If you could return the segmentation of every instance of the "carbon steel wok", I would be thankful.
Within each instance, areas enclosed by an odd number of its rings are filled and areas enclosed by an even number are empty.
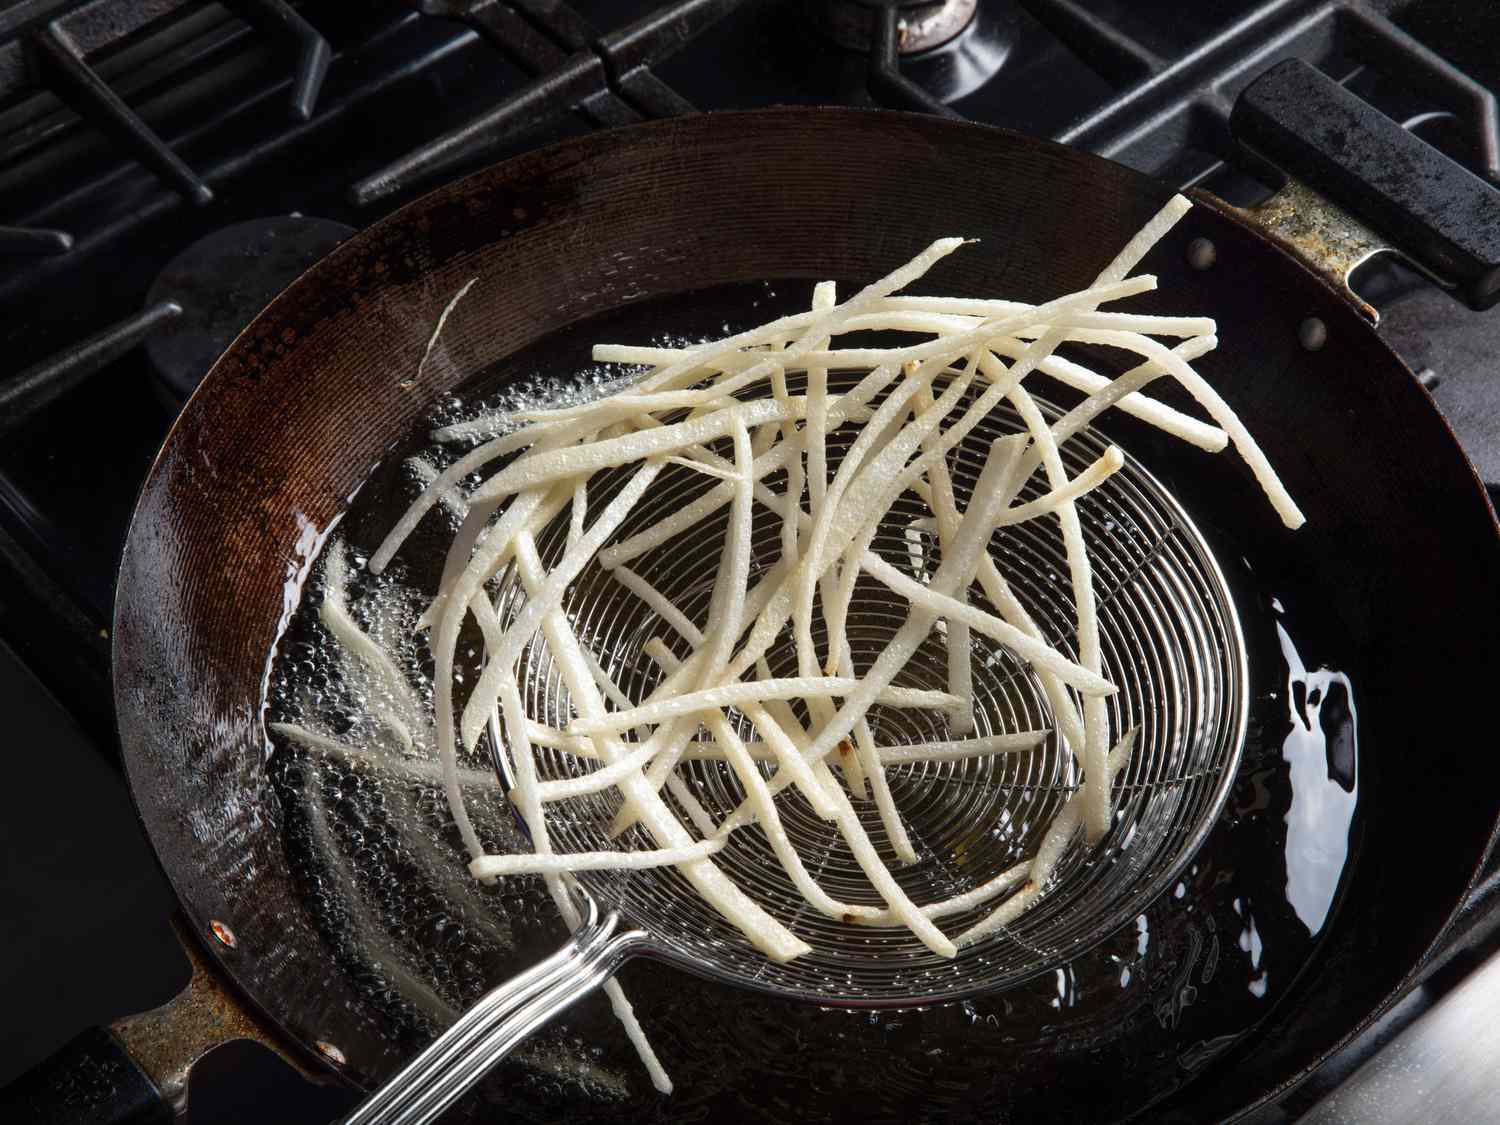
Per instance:
[[[578,367],[601,313],[615,339],[672,327],[672,309],[714,308],[724,285],[772,279],[871,279],[939,234],[977,235],[983,245],[944,262],[929,290],[1040,298],[1082,286],[1169,194],[1162,185],[1089,155],[999,130],[895,113],[790,109],[690,117],[585,137],[526,155],[431,193],[342,245],[277,298],[220,359],[175,426],[144,487],[122,563],[115,634],[116,699],[126,764],[139,811],[193,933],[213,951],[188,1009],[238,1012],[233,1034],[270,1038],[301,1063],[367,1087],[391,1072],[455,1009],[535,951],[488,950],[482,924],[525,904],[476,892],[464,915],[472,956],[439,958],[443,934],[403,935],[392,958],[439,1009],[417,1014],[389,973],[379,989],[357,947],[390,935],[346,936],[361,920],[308,883],[306,826],[273,788],[263,721],[268,662],[321,542],[371,468],[453,388],[481,371],[492,385],[550,362]],[[684,1004],[638,1005],[679,1090],[668,1102],[653,1094],[604,1016],[588,1008],[554,1041],[583,1060],[572,1071],[541,1051],[505,1064],[475,1101],[540,1119],[677,1120],[896,1120],[1058,1116],[1060,1103],[1026,1100],[1018,1067],[1076,1088],[1068,1113],[1125,1117],[1156,1100],[1153,1120],[1229,1118],[1287,1086],[1370,1022],[1403,988],[1453,916],[1491,843],[1500,806],[1500,758],[1479,752],[1477,711],[1500,670],[1493,628],[1500,605],[1500,535],[1482,487],[1426,392],[1379,338],[1358,304],[1228,206],[1206,197],[1144,264],[1172,297],[1137,307],[1214,315],[1225,346],[1202,366],[1260,441],[1310,518],[1300,533],[1282,530],[1240,465],[1222,456],[1165,478],[1230,559],[1248,558],[1261,589],[1309,591],[1307,616],[1359,664],[1360,811],[1351,836],[1357,854],[1309,963],[1276,968],[1291,984],[1250,1033],[1201,1051],[1184,1016],[1179,1057],[1144,1089],[1121,1087],[1111,1043],[1162,1017],[1158,996],[1084,1021],[1059,1010],[1030,1049],[1005,1022],[1006,1004],[946,1005],[882,1020],[751,997],[649,964],[621,978],[685,997]],[[146,1078],[175,1098],[190,1060],[150,1054],[139,1017],[79,1041],[27,1090],[78,1088],[79,1068],[115,1068],[111,1095],[93,1097],[95,1120],[152,1097]],[[441,357],[410,382],[439,311],[474,276],[485,278],[446,327]],[[1200,960],[1167,945],[1205,1003],[1214,996]],[[1296,328],[1308,316],[1327,326],[1327,345],[1307,351]],[[1150,463],[1156,438],[1127,426],[1120,440]],[[1212,241],[1213,267],[1192,269],[1190,244]],[[237,989],[213,992],[220,971]],[[1252,684],[1271,698],[1285,685]],[[1251,738],[1278,739],[1252,722]]]

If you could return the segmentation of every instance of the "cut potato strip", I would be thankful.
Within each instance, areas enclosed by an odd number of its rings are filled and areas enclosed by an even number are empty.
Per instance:
[[[953,732],[960,735],[968,734],[975,727],[970,626],[961,622],[951,624],[947,639],[948,690],[962,701],[951,721]],[[950,550],[960,519],[945,452],[937,456],[927,471],[929,487],[925,498],[934,515],[940,551]],[[936,403],[928,386],[919,392],[917,406],[920,411],[930,410]],[[936,443],[930,433],[921,440],[924,450],[931,454]],[[968,369],[973,370],[977,363],[977,355],[970,355]],[[839,642],[842,648],[848,646],[842,636]],[[966,587],[959,596],[966,597]]]
[[[966,624],[1005,645],[1034,666],[1045,669],[1086,695],[1108,696],[1117,690],[1109,681],[1064,657],[1056,650],[1036,641],[1002,619],[966,602],[960,601],[928,585],[916,582],[878,556],[867,552],[861,560],[862,568],[894,591],[903,595],[915,606],[919,606],[933,614]]]
[[[1083,342],[1110,345],[1134,351],[1161,366],[1191,394],[1225,432],[1248,466],[1285,525],[1294,530],[1305,522],[1305,517],[1288,492],[1258,444],[1220,395],[1178,354],[1146,336],[1137,333],[1095,330],[1085,330],[1074,335]]]
[[[584,534],[587,511],[587,480],[581,480],[574,486],[570,508],[570,518],[567,545],[569,549],[574,548]]]
[[[1057,509],[1069,570],[1076,615],[1079,664],[1093,672],[1102,672],[1102,657],[1091,564],[1083,537],[1081,523],[1071,500],[1064,500]],[[1083,793],[1083,815],[1091,843],[1101,837],[1108,827],[1109,805],[1104,766],[1107,750],[1108,717],[1104,703],[1100,697],[1086,695],[1083,703],[1085,787]],[[1035,441],[1052,488],[1061,489],[1069,483],[1055,439],[1041,411],[1021,386],[1013,388],[1010,398],[1021,413]]]
[[[516,764],[517,787],[520,791],[519,805],[530,829],[536,856],[544,859],[551,850],[547,826],[540,802],[536,797],[533,752],[526,734],[526,724],[516,681],[512,677],[502,688],[502,703],[507,719],[507,728],[515,731],[514,759],[524,759],[524,765]],[[647,1040],[630,1004],[618,982],[609,980],[604,987],[612,1008],[659,1091],[671,1092],[672,1083]],[[576,930],[581,920],[573,897],[559,874],[544,872],[544,879],[550,896],[569,927]],[[521,532],[522,543],[530,543],[528,532]],[[488,857],[478,855],[470,862],[478,862]],[[496,877],[477,874],[478,878]]]
[[[486,855],[470,862],[469,870],[477,879],[516,875],[569,873],[592,870],[637,870],[682,864],[707,857],[723,849],[724,840],[710,839],[678,848],[643,851],[599,851],[578,853]]]
[[[724,684],[691,692],[626,710],[610,712],[598,719],[575,719],[568,729],[573,734],[597,734],[623,731],[644,723],[654,723],[676,716],[775,699],[786,700],[847,695],[859,689],[862,681],[841,677],[789,677]],[[944,691],[887,686],[875,692],[874,702],[901,708],[951,708],[958,700]]]
[[[427,458],[412,456],[406,463],[424,489],[438,479],[441,473]],[[438,502],[455,517],[461,520],[467,515],[468,505],[458,488],[454,487],[438,496]]]
[[[694,674],[694,684],[700,686],[716,683],[722,674],[741,629],[749,572],[752,530],[752,485],[751,471],[753,455],[749,433],[743,423],[737,421],[733,430],[736,474],[735,491],[727,536],[723,545],[700,650],[702,654]],[[649,784],[659,789],[671,774],[691,734],[691,724],[681,723],[674,728],[674,739],[652,764],[646,776]],[[785,394],[779,398],[785,404]]]
[[[459,289],[443,308],[423,351],[415,373],[411,380],[401,385],[404,387],[413,386],[419,381],[432,354],[445,325],[457,306],[479,280],[477,276],[471,279]]]
[[[609,571],[613,578],[633,593],[658,614],[667,625],[696,646],[702,643],[702,632],[682,612],[679,608],[636,573],[627,567],[620,565]]]
[[[1092,312],[1071,314],[1057,319],[1056,323],[1069,326],[1110,327],[1125,323],[1145,325],[1134,330],[1159,335],[1186,337],[1216,334],[1216,323],[1211,317],[1150,316],[1132,313]],[[939,296],[892,296],[881,302],[881,310],[929,312],[986,319],[1022,312],[1035,306],[1011,301],[974,299]]]
[[[1026,731],[1018,733],[932,741],[890,746],[877,746],[874,751],[883,765],[891,766],[962,761],[974,758],[1023,752],[1033,749],[1047,737],[1047,731]],[[689,741],[684,751],[682,761],[727,761],[724,749],[713,739]],[[777,757],[761,739],[743,742],[747,752],[755,762],[777,762]],[[583,738],[554,747],[587,759],[597,759],[597,755]]]
[[[808,407],[802,440],[806,459],[805,476],[810,512],[806,521],[801,518],[800,490],[793,491],[790,484],[780,513],[785,521],[795,517],[798,525],[799,542],[797,558],[787,560],[793,564],[800,560],[802,535],[809,534],[825,513],[828,482],[826,440],[829,420],[827,408],[827,367],[811,365],[807,373],[807,395]],[[867,795],[870,765],[866,751],[843,758],[840,766],[851,792],[861,800]],[[815,286],[812,301],[813,312],[833,306],[836,300],[836,283],[824,280]],[[816,656],[809,662],[802,658],[803,647],[811,649],[810,638],[799,638],[799,673],[806,675],[816,671]],[[827,346],[830,338],[826,336],[810,342],[813,350]],[[832,670],[852,675],[853,668],[845,663]],[[857,732],[863,745],[869,730],[863,725]],[[830,596],[831,584],[824,583],[824,597]],[[904,833],[892,838],[899,845],[904,838]]]
[[[1084,820],[1086,799],[1083,790],[1079,790],[1066,802],[1049,827],[1032,861],[1025,865],[1025,884],[1020,892],[958,937],[957,942],[960,946],[969,945],[992,932],[1003,928],[1013,921],[1038,898],[1044,894],[1048,882]],[[1113,784],[1114,779],[1129,761],[1136,737],[1136,728],[1130,728],[1109,753],[1106,762],[1106,787]],[[1004,875],[1009,876],[1017,869],[1013,868]]]
[[[348,745],[339,739],[295,723],[273,722],[267,724],[269,729],[309,749],[318,751],[347,762],[359,768],[365,768],[422,784],[442,784],[443,772],[439,763],[430,759],[401,757]],[[494,772],[462,769],[458,771],[460,783],[467,786],[492,787],[496,780]]]
[[[587,445],[534,452],[507,466],[474,492],[472,500],[476,501],[532,490],[554,481],[573,478],[672,453],[688,446],[700,444],[728,435],[735,425],[752,426],[783,419],[786,408],[773,400],[758,400],[719,410],[698,419],[601,440]],[[793,405],[800,410],[803,401],[799,398]]]

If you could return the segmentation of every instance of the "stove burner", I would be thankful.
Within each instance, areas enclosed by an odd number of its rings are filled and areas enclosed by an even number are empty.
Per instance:
[[[220,229],[187,247],[163,269],[149,292],[147,306],[170,299],[182,307],[183,313],[149,338],[145,349],[164,390],[175,407],[187,398],[221,353],[260,310],[300,274],[354,232],[354,228],[332,221],[294,215],[251,220]]]
[[[898,13],[897,51],[901,55],[916,54],[949,42],[969,25],[977,10],[978,0],[811,0],[807,10],[815,26],[841,46],[855,50],[868,50],[876,36],[882,11],[893,7]]]

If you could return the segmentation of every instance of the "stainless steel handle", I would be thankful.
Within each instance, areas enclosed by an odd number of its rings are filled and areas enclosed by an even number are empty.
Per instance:
[[[554,956],[487,993],[451,1027],[344,1119],[343,1125],[410,1125],[431,1121],[452,1105],[527,1035],[606,982],[626,959],[648,942],[642,931],[615,932],[620,918],[613,912],[601,920],[595,903],[587,901],[587,916],[579,929]]]

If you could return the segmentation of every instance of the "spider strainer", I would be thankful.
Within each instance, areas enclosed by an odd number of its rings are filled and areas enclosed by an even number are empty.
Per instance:
[[[1077,504],[1098,601],[1104,673],[1120,690],[1108,699],[1112,741],[1134,726],[1135,752],[1114,785],[1114,825],[1096,846],[1075,837],[1042,898],[1012,924],[943,959],[905,929],[869,927],[826,917],[804,902],[757,828],[737,831],[712,862],[813,948],[788,964],[772,963],[706,904],[674,869],[580,873],[578,881],[637,930],[615,937],[588,923],[552,963],[553,985],[534,984],[522,1008],[531,1028],[581,995],[581,977],[604,979],[628,953],[643,952],[736,985],[818,1003],[856,1007],[913,1006],[1011,986],[1058,966],[1139,914],[1178,875],[1206,836],[1227,797],[1244,740],[1249,692],[1247,662],[1239,622],[1221,571],[1187,514],[1152,475],[1128,455],[1123,468]],[[895,862],[873,802],[855,802],[865,828],[906,892],[919,906],[960,895],[1033,854],[1052,819],[1082,779],[1035,673],[1006,649],[975,634],[972,638],[976,736],[1047,728],[1048,736],[1029,752],[888,767],[889,784],[919,858],[913,865]],[[662,676],[643,646],[658,636],[682,656],[689,650],[668,624],[597,564],[590,564],[570,589],[563,605],[581,640],[629,698],[644,699]],[[1076,658],[1069,573],[1055,517],[999,528],[990,549],[1004,577],[1049,641]],[[727,517],[724,510],[630,564],[696,622],[706,615]],[[786,830],[816,880],[837,900],[882,905],[839,834],[793,790],[777,798]],[[557,852],[654,847],[642,827],[613,840],[607,830],[621,803],[613,790],[547,806],[549,834]],[[846,627],[856,672],[866,669],[907,618],[907,602],[862,575]],[[910,525],[930,513],[921,499],[907,493],[887,513],[873,549],[920,580],[937,565],[935,541]],[[560,670],[544,644],[533,643],[520,658],[523,699],[532,718],[565,729],[573,714]],[[667,466],[616,534],[617,542],[657,523],[717,483],[685,466]],[[1024,428],[1013,411],[994,411],[951,454],[950,466],[959,505],[966,505],[992,439]],[[868,716],[878,746],[951,738],[943,712],[875,707]],[[716,821],[736,809],[745,794],[727,763],[697,759],[679,767],[694,795]],[[403,1121],[420,1105],[445,1106],[467,1086],[421,1076],[453,1054],[453,1029],[392,1081],[428,1091],[406,1097]],[[938,626],[896,680],[898,686],[940,689],[947,685],[946,632]],[[488,1057],[477,1076],[516,1040],[505,1002],[468,1041]],[[752,571],[773,566],[779,554],[779,517],[756,506]],[[1109,443],[1085,430],[1062,447],[1070,476],[1098,458]],[[538,777],[561,779],[593,766],[562,751],[536,748]],[[539,554],[551,566],[565,549],[566,511],[538,537]],[[602,507],[629,476],[627,469],[590,480],[590,507]],[[504,622],[525,602],[515,576],[506,574],[495,601]],[[996,908],[995,900],[943,919],[945,933],[958,934]],[[797,675],[790,637],[766,655],[773,675]],[[855,433],[847,427],[829,435],[830,474]],[[732,710],[727,716],[745,738],[755,737],[749,722]],[[481,1002],[490,1005],[525,981],[520,977]],[[1034,477],[1019,498],[1032,499],[1046,488]],[[976,587],[969,597],[993,612]],[[395,1120],[378,1114],[350,1121]]]

